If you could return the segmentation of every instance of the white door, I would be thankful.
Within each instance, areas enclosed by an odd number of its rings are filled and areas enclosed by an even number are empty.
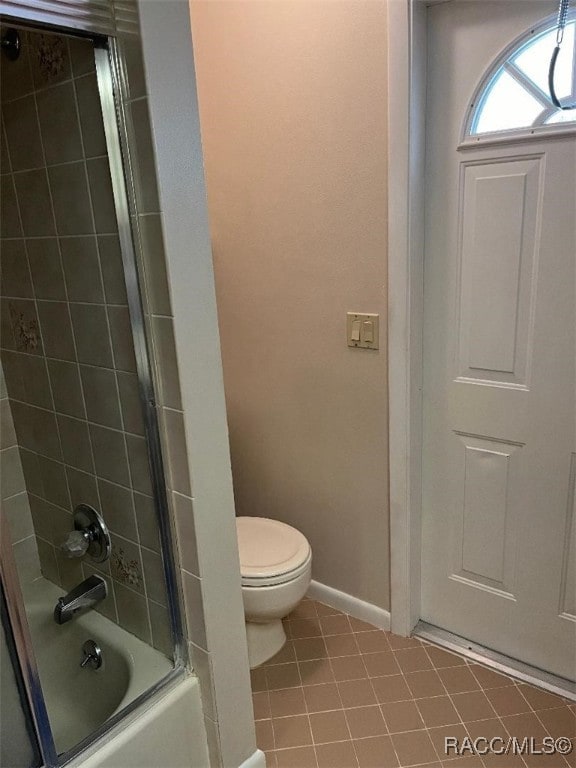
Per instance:
[[[467,0],[444,3],[429,9],[424,355],[423,519],[422,542],[422,616],[423,620],[514,658],[569,679],[576,679],[576,523],[573,504],[576,473],[576,134],[459,148],[463,122],[475,87],[500,52],[524,31],[555,11],[556,2]]]

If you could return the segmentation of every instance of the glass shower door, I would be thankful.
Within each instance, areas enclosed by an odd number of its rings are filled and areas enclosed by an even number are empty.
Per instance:
[[[0,588],[0,615],[1,619],[0,636],[0,766],[8,768],[35,768],[43,765],[33,726],[31,714],[25,694],[24,686],[8,621],[3,590]]]
[[[2,125],[0,248],[0,292],[1,526],[12,534],[10,558],[14,558],[45,704],[59,760],[69,758],[180,669],[179,625],[162,462],[135,253],[142,239],[158,239],[159,211],[140,211],[129,184],[125,184],[127,147],[120,147],[117,74],[108,51],[113,41],[75,37],[49,30],[3,23],[0,32],[21,38],[18,58],[2,60],[0,101]],[[13,760],[35,760],[38,752],[25,750]],[[99,519],[104,547],[97,549]]]

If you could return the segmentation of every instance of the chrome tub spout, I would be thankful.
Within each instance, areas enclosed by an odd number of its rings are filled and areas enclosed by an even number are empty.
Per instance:
[[[59,624],[65,623],[73,618],[78,612],[92,607],[102,600],[107,597],[107,584],[101,577],[93,575],[82,582],[66,595],[58,600],[54,610],[54,620]]]

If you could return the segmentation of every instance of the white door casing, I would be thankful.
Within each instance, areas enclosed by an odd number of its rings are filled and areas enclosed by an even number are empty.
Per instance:
[[[469,0],[429,8],[426,200],[425,213],[424,302],[422,544],[421,616],[425,621],[567,679],[576,678],[575,532],[574,497],[576,438],[576,135],[459,149],[461,129],[474,87],[502,49],[522,31],[554,11],[554,3]]]

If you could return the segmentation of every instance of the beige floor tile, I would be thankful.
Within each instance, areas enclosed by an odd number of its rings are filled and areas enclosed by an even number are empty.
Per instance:
[[[281,718],[276,718],[272,720],[275,743],[276,749],[279,749],[298,746],[305,746],[313,744],[308,715],[299,715]]]
[[[314,748],[310,747],[302,747],[279,750],[275,752],[274,756],[277,768],[317,768],[316,754]],[[267,763],[267,768],[271,767]]]
[[[343,708],[339,692],[336,684],[332,683],[312,686],[305,686],[303,690],[308,712],[318,712],[339,709]]]
[[[514,685],[514,681],[510,678],[480,665],[475,664],[471,664],[469,668],[472,672],[482,688],[486,689],[510,686]]]
[[[370,679],[377,698],[377,700],[380,704],[397,701],[409,700],[413,698],[403,675],[393,675],[391,676]]]
[[[542,710],[538,711],[538,717],[542,722],[550,734],[553,738],[567,737],[571,739],[576,739],[576,714],[567,705],[559,708]]]
[[[328,659],[319,659],[310,661],[302,661],[298,663],[302,682],[303,685],[312,685],[324,683],[334,682],[334,675]]]
[[[319,619],[323,635],[338,635],[351,633],[352,629],[347,615],[341,614],[338,615],[326,616]]]
[[[315,748],[318,768],[357,768],[358,764],[352,741],[318,745]]]
[[[292,639],[301,638],[320,637],[322,634],[322,630],[320,624],[320,619],[314,617],[306,618],[290,620],[289,624],[290,628],[290,634]]]
[[[425,645],[426,650],[435,668],[442,668],[467,665],[465,661],[462,657],[431,645]]]
[[[331,664],[335,680],[339,682],[348,680],[363,679],[369,677],[361,654],[360,655],[345,657],[339,657],[331,659]]]
[[[478,664],[470,664],[456,654],[412,638],[400,638],[310,599],[302,602],[285,623],[291,638],[274,658],[251,673],[258,748],[265,750],[269,768],[459,768],[576,768],[576,754],[566,759],[559,755],[507,756],[445,755],[445,739],[508,738],[509,733],[520,740],[530,736],[538,743],[547,735],[576,737],[576,707],[548,692],[515,681]]]
[[[374,631],[375,627],[368,623],[350,616],[349,617],[349,621],[353,631],[355,632]]]
[[[272,718],[303,714],[307,711],[303,692],[303,688],[288,688],[271,691],[269,695],[270,701],[270,710]]]
[[[269,695],[267,691],[254,693],[252,696],[254,715],[255,720],[267,719],[271,717],[270,710]]]
[[[322,658],[326,658],[327,654],[326,647],[323,638],[308,638],[306,639],[295,639],[293,642],[296,655],[298,661],[303,661]]]
[[[465,727],[471,739],[474,740],[482,738],[489,741],[495,738],[507,739],[509,735],[503,723],[499,718],[493,717],[466,723]]]
[[[518,687],[523,696],[527,699],[532,708],[537,711],[537,710],[553,708],[558,708],[564,705],[563,700],[558,696],[547,691],[525,684],[519,684]]]
[[[265,751],[266,765],[267,768],[277,768],[276,752],[272,750],[267,750],[269,751]]]
[[[489,754],[482,757],[482,759],[486,768],[525,768],[525,764],[523,758],[519,755],[503,755]]]
[[[421,765],[417,767],[419,768],[442,768],[442,763],[424,763],[424,765]]]
[[[459,715],[448,696],[439,696],[437,697],[420,699],[415,702],[426,727],[436,727],[458,723],[461,721]]]
[[[542,739],[548,735],[547,731],[535,714],[531,713],[501,717],[502,722],[510,735],[519,739],[530,738],[534,738],[537,744],[542,743]]]
[[[373,689],[370,680],[366,679],[364,680],[346,681],[337,684],[344,708],[348,708],[358,706],[365,706],[378,703]]]
[[[264,667],[261,667],[250,670],[251,681],[251,685],[253,693],[267,690],[266,673]]]
[[[380,707],[376,705],[365,707],[359,707],[345,710],[346,719],[347,719],[351,735],[353,739],[360,739],[375,736],[383,735],[387,733],[387,728]]]
[[[437,761],[437,756],[428,732],[423,730],[406,733],[399,733],[391,736],[392,743],[399,760],[401,766],[405,767],[424,764]]]
[[[558,754],[527,755],[522,756],[526,764],[527,768],[566,768],[569,764],[563,756]]]
[[[428,729],[428,733],[438,755],[438,758],[443,762],[448,759],[458,757],[458,753],[452,747],[452,741],[448,742],[445,740],[450,739],[450,740],[457,739],[460,746],[467,737],[467,732],[465,726],[461,724],[454,724],[435,728]]]
[[[263,667],[280,664],[292,662],[296,661],[296,657],[292,640],[289,639],[280,651],[263,665]]]
[[[497,714],[501,716],[520,714],[526,712],[531,711],[531,707],[519,691],[516,686],[506,687],[486,690],[485,693]]]
[[[391,651],[384,652],[370,653],[363,654],[364,663],[370,677],[376,677],[392,675],[400,673],[400,669],[396,660],[395,654]]]
[[[405,674],[406,681],[414,698],[423,698],[442,695],[445,693],[445,689],[435,669]]]
[[[396,768],[399,764],[390,736],[377,736],[372,738],[355,739],[353,743],[360,768]]]
[[[304,600],[293,610],[289,617],[290,621],[294,620],[315,617],[318,615],[317,610],[317,603],[312,600]]]
[[[340,635],[329,635],[324,638],[329,658],[335,657],[355,655],[359,654],[360,652],[356,639],[356,635],[352,633]]]
[[[572,750],[569,754],[564,756],[566,761],[570,768],[576,768],[576,738],[572,742]]]
[[[480,757],[476,756],[462,756],[454,760],[446,761],[441,764],[443,768],[483,768],[483,763]]]
[[[350,734],[346,718],[343,710],[335,710],[337,711],[316,713],[310,715],[310,722],[314,744],[320,744],[341,741],[350,741]]]
[[[402,637],[389,632],[387,632],[386,635],[390,646],[392,650],[397,650],[418,647],[422,646],[422,643],[419,639],[411,637]]]
[[[339,610],[318,602],[317,602],[315,604],[317,615],[320,617],[331,615],[337,615],[341,613]]]
[[[302,684],[299,671],[298,664],[294,662],[266,667],[266,677],[268,690],[274,690],[299,686]]]
[[[418,768],[442,768],[442,764],[438,762],[433,762],[435,763],[428,763],[424,764]]]
[[[272,720],[260,720],[255,723],[256,735],[256,743],[258,748],[264,751],[274,749],[274,741],[272,724]]]
[[[478,720],[482,720],[494,717],[494,710],[484,692],[482,691],[473,691],[459,694],[452,694],[452,700],[461,718],[464,722],[468,722]]]
[[[448,693],[461,693],[480,689],[480,685],[470,670],[467,666],[458,666],[449,668],[437,669],[438,673]]]
[[[356,638],[361,653],[385,652],[392,651],[385,633],[378,630],[374,631],[357,633]]]
[[[389,732],[391,734],[408,731],[414,731],[422,729],[424,725],[421,715],[414,701],[407,701],[403,702],[386,703],[381,705],[381,709]]]
[[[422,646],[421,647],[395,651],[396,659],[403,673],[408,673],[432,668],[432,664],[428,655]]]

